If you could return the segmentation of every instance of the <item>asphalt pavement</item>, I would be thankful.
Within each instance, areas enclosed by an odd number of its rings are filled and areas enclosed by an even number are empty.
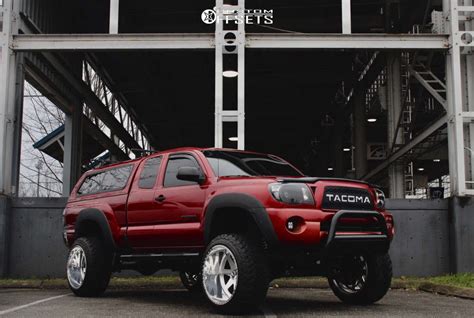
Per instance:
[[[0,289],[0,317],[7,317],[164,317],[184,317],[188,316],[201,317],[219,316],[207,303],[203,296],[189,293],[181,289],[173,289],[151,290],[147,289],[113,290],[107,291],[101,298],[79,298],[74,296],[67,290],[9,289]],[[273,288],[269,290],[266,304],[252,316],[269,317],[307,317],[311,316],[328,317],[472,317],[474,313],[474,301],[470,300],[416,291],[398,290],[391,290],[382,301],[374,305],[368,306],[350,306],[342,303],[327,289],[291,288]]]

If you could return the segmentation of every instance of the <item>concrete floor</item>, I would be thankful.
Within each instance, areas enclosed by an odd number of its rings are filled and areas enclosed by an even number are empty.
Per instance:
[[[74,297],[66,290],[40,290],[2,289],[0,293],[0,316],[5,317],[147,317],[219,316],[209,306],[202,296],[189,294],[186,290],[110,290],[102,298],[90,299]],[[395,290],[390,291],[384,299],[376,305],[365,307],[355,307],[344,305],[334,296],[330,290],[320,289],[270,289],[266,304],[253,316],[277,317],[336,316],[381,317],[470,317],[474,312],[474,301],[413,291]]]

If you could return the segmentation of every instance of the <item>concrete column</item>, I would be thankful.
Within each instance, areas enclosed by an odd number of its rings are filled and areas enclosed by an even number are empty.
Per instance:
[[[387,54],[387,83],[386,87],[387,91],[387,104],[388,138],[387,149],[391,149],[393,142],[399,119],[402,109],[401,86],[401,57],[399,52],[392,52]],[[404,167],[395,163],[388,168],[389,179],[390,198],[404,198],[405,191],[404,178]],[[395,140],[395,144],[403,144],[403,135],[400,130]]]
[[[463,273],[474,272],[474,216],[473,218],[474,202],[472,197],[452,197],[449,202],[450,224],[450,262],[451,260],[450,269],[452,273]]]
[[[356,172],[356,178],[362,178],[366,174],[368,169],[367,154],[367,135],[366,126],[367,122],[366,115],[366,110],[365,95],[362,84],[356,91],[353,99],[354,103],[353,120],[354,149],[353,156],[354,154],[354,164]]]
[[[72,113],[66,115],[65,122],[64,151],[64,156],[63,160],[64,164],[63,169],[63,196],[68,197],[71,191],[81,174],[82,154],[82,106],[76,105]]]
[[[13,194],[15,190],[12,184],[14,174],[12,170],[14,158],[15,126],[17,112],[16,110],[17,106],[15,92],[16,88],[15,86],[18,67],[16,56],[14,52],[10,49],[12,41],[12,35],[18,33],[18,26],[20,1],[6,0],[4,2],[3,30],[0,34],[0,46],[1,50],[0,55],[0,194],[9,195]]]
[[[0,277],[5,277],[8,275],[9,255],[9,243],[8,241],[10,237],[9,232],[10,224],[9,219],[10,221],[9,214],[10,210],[9,205],[9,200],[7,196],[0,195]]]

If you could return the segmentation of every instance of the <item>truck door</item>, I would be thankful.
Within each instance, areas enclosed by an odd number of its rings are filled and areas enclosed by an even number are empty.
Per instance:
[[[136,175],[135,179],[132,184],[128,200],[127,215],[128,224],[127,233],[129,242],[133,248],[139,249],[149,249],[157,246],[156,236],[160,234],[157,232],[156,225],[163,221],[162,215],[160,215],[159,204],[155,199],[155,192],[158,185],[158,178],[162,164],[163,158],[162,156],[148,158],[141,163]]]
[[[167,162],[162,180],[162,187],[157,188],[155,196],[158,205],[156,214],[160,217],[161,222],[155,228],[159,232],[158,239],[161,247],[198,247],[203,245],[203,238],[200,229],[200,220],[206,196],[207,186],[190,181],[186,181],[177,179],[177,173],[179,168],[184,167],[194,167],[204,173],[202,168],[194,156],[187,153],[181,154],[173,154],[169,156]]]

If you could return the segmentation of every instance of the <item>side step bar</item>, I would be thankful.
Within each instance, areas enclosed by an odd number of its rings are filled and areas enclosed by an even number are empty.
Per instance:
[[[120,258],[123,261],[128,261],[140,259],[161,259],[189,257],[199,257],[200,253],[161,253],[159,254],[139,254],[121,255]]]

